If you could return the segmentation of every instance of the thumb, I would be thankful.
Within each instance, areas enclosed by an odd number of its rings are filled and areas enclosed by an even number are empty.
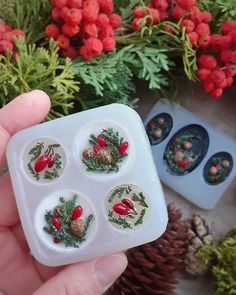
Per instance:
[[[118,253],[98,258],[93,260],[72,265],[66,267],[60,272],[49,280],[36,291],[33,295],[96,295],[103,294],[109,287],[121,274],[125,269],[127,265],[127,260],[126,256],[122,253]]]

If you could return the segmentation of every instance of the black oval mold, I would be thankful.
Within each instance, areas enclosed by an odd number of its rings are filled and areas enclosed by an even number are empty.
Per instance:
[[[207,184],[211,185],[215,185],[219,184],[223,182],[227,179],[231,172],[233,167],[233,159],[231,155],[227,152],[222,151],[212,155],[207,162],[204,167],[203,172],[203,177]]]
[[[165,140],[168,136],[173,126],[173,121],[171,116],[167,113],[160,113],[151,119],[146,126],[146,131],[151,145],[156,145],[160,143]]]
[[[207,131],[203,126],[195,124],[185,126],[177,131],[172,137],[168,143],[165,149],[163,159],[165,164],[168,168],[169,173],[180,176],[188,174],[198,167],[201,162],[205,156],[207,152],[209,145],[209,136]]]

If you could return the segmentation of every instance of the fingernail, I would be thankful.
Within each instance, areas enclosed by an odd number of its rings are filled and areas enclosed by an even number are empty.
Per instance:
[[[100,283],[103,287],[106,287],[113,283],[124,271],[127,265],[127,259],[125,255],[123,254],[115,254],[103,257],[98,260],[95,266],[95,273]]]

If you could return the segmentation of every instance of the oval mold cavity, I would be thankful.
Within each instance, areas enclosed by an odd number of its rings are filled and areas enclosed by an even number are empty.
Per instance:
[[[167,138],[171,130],[173,125],[173,121],[171,116],[167,113],[160,113],[151,119],[146,126],[146,131],[151,145],[156,145],[160,143]]]
[[[233,167],[233,159],[231,155],[229,153],[225,152],[219,152],[211,156],[205,165],[203,172],[203,175],[205,182],[211,185],[215,185],[219,184],[223,182],[227,179],[231,172]]]
[[[209,138],[208,133],[205,128],[199,125],[194,124],[188,125],[182,128],[175,133],[170,140],[167,145],[164,152],[164,162],[167,166],[168,170],[171,174],[180,176],[185,175],[193,171],[201,162],[205,156],[207,152],[209,145]]]

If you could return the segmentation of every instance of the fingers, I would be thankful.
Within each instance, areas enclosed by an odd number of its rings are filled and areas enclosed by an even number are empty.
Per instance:
[[[48,294],[53,295],[99,295],[104,293],[108,288],[121,274],[125,269],[127,265],[127,261],[126,256],[122,253],[118,253],[107,256],[76,264],[65,267],[62,271],[52,278],[34,293],[33,295],[44,295]]]
[[[0,167],[2,166],[5,160],[5,154],[6,146],[11,136],[18,131],[36,124],[40,122],[44,119],[48,112],[50,108],[50,102],[49,98],[45,92],[38,90],[36,90],[29,93],[22,94],[16,98],[7,105],[0,110]]]

